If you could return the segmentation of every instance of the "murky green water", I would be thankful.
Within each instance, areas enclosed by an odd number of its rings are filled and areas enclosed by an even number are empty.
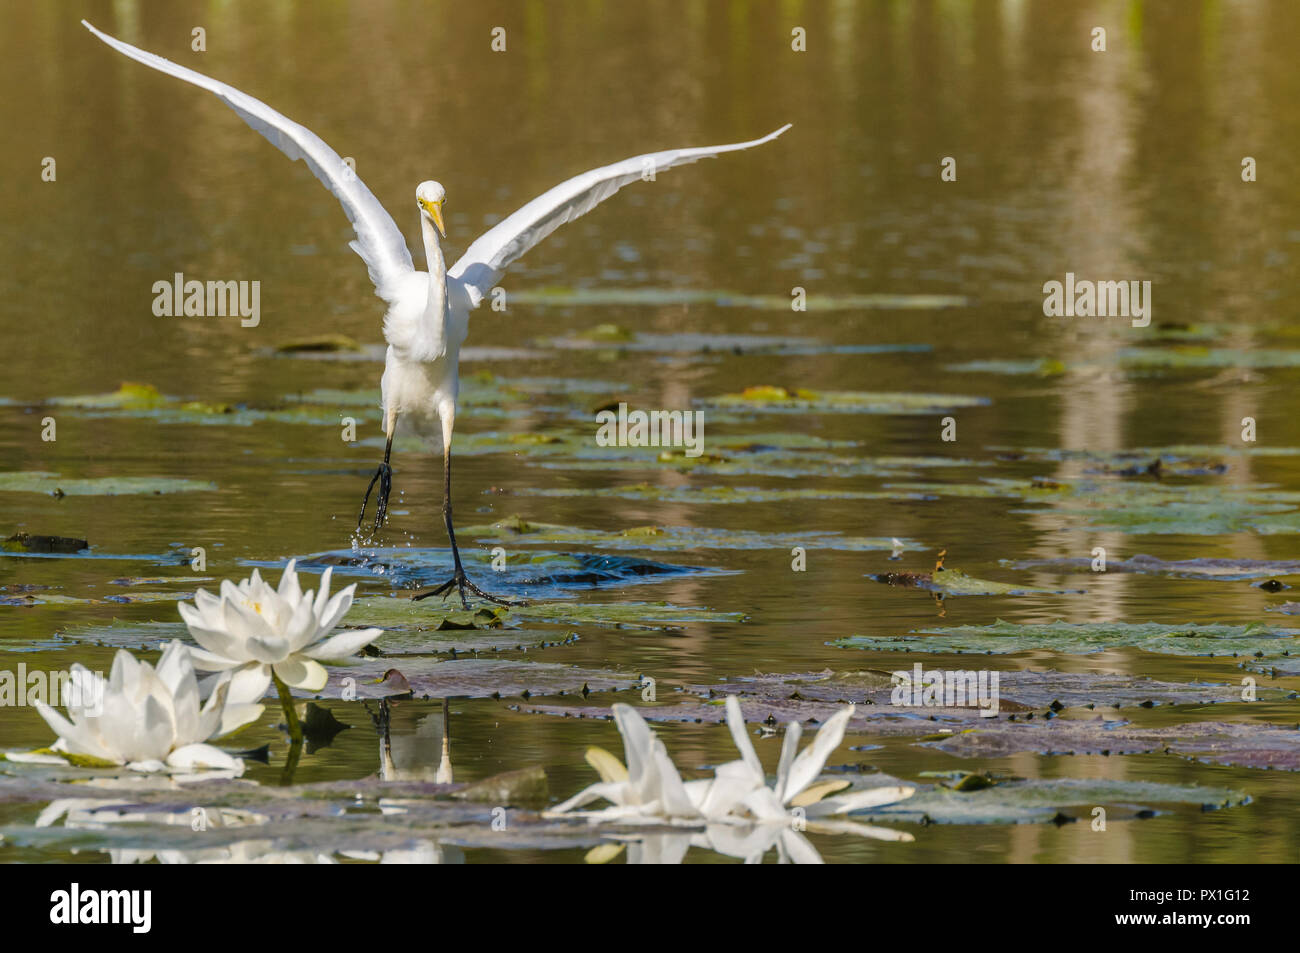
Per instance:
[[[118,601],[142,590],[189,598],[195,574],[217,580],[348,546],[361,495],[381,452],[377,362],[368,354],[278,355],[278,345],[329,332],[378,346],[381,314],[334,199],[209,96],[129,62],[93,40],[78,19],[233,83],[311,127],[355,164],[419,250],[412,187],[430,176],[445,184],[452,257],[493,221],[570,174],[649,149],[746,139],[793,121],[787,136],[761,149],[665,173],[554,235],[507,275],[508,311],[476,313],[464,357],[454,504],[461,526],[511,518],[612,533],[647,526],[712,529],[710,548],[461,537],[479,581],[512,595],[589,604],[653,602],[748,616],[746,621],[686,621],[673,628],[568,623],[528,627],[559,646],[482,654],[653,676],[661,705],[679,700],[676,687],[756,674],[932,667],[1127,673],[1172,681],[1241,682],[1243,658],[1111,649],[1098,654],[906,655],[829,646],[834,639],[1007,622],[1287,623],[1286,596],[1232,580],[1009,567],[1003,560],[1109,557],[1296,559],[1296,451],[1297,146],[1294,3],[1008,3],[741,3],[385,5],[5,5],[0,55],[6,147],[0,151],[0,326],[6,345],[0,439],[5,472],[58,474],[31,490],[0,491],[0,532],[85,537],[91,557],[0,558],[0,595],[39,602],[44,593],[85,601],[0,606],[3,667],[108,669],[115,646],[68,643],[92,625],[177,620],[173,601]],[[1251,803],[1210,813],[1175,805],[1148,819],[1025,825],[906,825],[912,844],[810,835],[832,861],[1295,862],[1298,776],[1163,754],[959,758],[904,738],[851,732],[830,765],[866,764],[907,780],[942,769],[1204,785],[1244,790]],[[526,712],[536,697],[451,701],[452,760],[458,781],[540,764],[557,799],[594,780],[582,754],[590,743],[620,750],[612,723]],[[363,595],[447,576],[437,459],[400,446],[392,518],[380,543],[419,551],[402,576],[358,574]],[[688,468],[648,450],[600,453],[593,412],[619,399],[641,408],[705,408],[705,462]],[[1123,318],[1044,318],[1041,285],[1065,277],[1152,281],[1152,327],[1136,330]],[[262,319],[154,317],[152,284],[173,276],[261,281]],[[557,589],[520,584],[532,553],[602,553],[701,569]],[[377,735],[360,703],[324,701],[348,729],[300,761],[297,782],[364,779],[379,770]],[[817,392],[936,394],[982,399],[920,408],[721,406],[715,399],[761,385]],[[876,584],[865,574],[929,569],[942,548],[949,566],[983,579],[1079,594],[950,597]],[[1277,691],[1258,702],[1123,710],[1136,727],[1226,721],[1297,725],[1296,701]],[[724,727],[668,723],[657,730],[688,777],[734,754]],[[109,477],[179,478],[214,485],[194,492],[51,496],[47,483]],[[151,385],[174,402],[136,409],[50,403],[57,398],[115,393],[124,381]],[[33,708],[0,707],[3,748],[35,747],[52,739]],[[277,784],[286,750],[276,711],[238,737],[239,748],[271,743],[271,762],[248,776]],[[580,861],[590,845],[552,850],[467,849],[469,861]],[[7,860],[65,859],[68,844],[20,837],[2,849]],[[0,804],[0,827],[28,830],[40,804]],[[393,722],[399,736],[442,704],[416,699]],[[1087,473],[1149,464],[1160,456],[1165,475]],[[502,544],[514,569],[495,581],[488,562]],[[1300,689],[1300,679],[1255,674],[1261,688]],[[756,739],[765,766],[775,770],[780,739]],[[793,313],[785,303],[796,285],[818,306]],[[807,28],[808,52],[790,52],[791,26]],[[504,24],[508,52],[490,52],[490,28]],[[837,535],[885,542],[885,549],[840,545]],[[1090,50],[1092,27],[1108,29],[1108,51]],[[1092,452],[1098,460],[1053,459],[1056,448]],[[207,52],[189,51],[193,27],[207,29]],[[957,181],[940,181],[942,157],[956,157]],[[1258,181],[1242,182],[1242,157],[1258,160]],[[1254,417],[1258,441],[1242,443],[1242,417]],[[792,572],[791,547],[803,545],[807,571]],[[192,547],[206,550],[207,572],[190,569]],[[357,420],[357,442],[341,440],[344,416]],[[551,435],[558,443],[511,442],[513,434]],[[586,706],[639,697],[596,692]],[[956,418],[956,441],[940,440],[945,416]],[[40,179],[45,156],[56,159],[57,181]],[[890,561],[889,538],[909,541],[901,559]],[[432,629],[443,610],[420,602]],[[637,290],[620,300],[579,294]]]

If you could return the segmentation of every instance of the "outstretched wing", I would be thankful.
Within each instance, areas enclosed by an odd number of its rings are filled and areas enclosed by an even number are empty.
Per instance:
[[[398,293],[402,277],[414,270],[412,258],[399,228],[380,203],[355,173],[326,143],[304,126],[294,122],[258,100],[232,87],[109,36],[82,19],[82,24],[98,38],[119,52],[145,65],[214,93],[254,129],[290,158],[304,160],[315,176],[338,198],[354,227],[357,238],[349,244],[365,262],[378,296],[391,303]]]
[[[460,280],[475,308],[490,290],[506,267],[542,241],[560,226],[585,214],[626,185],[670,167],[733,151],[751,148],[771,141],[790,128],[789,123],[765,137],[741,143],[657,152],[630,158],[571,178],[528,203],[475,240],[448,272],[449,276]]]

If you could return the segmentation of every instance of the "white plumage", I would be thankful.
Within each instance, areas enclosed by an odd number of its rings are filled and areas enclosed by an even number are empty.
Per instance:
[[[388,346],[382,382],[384,427],[388,440],[384,459],[370,485],[381,482],[375,528],[383,525],[391,482],[390,454],[393,433],[399,416],[430,441],[440,440],[444,459],[444,519],[453,553],[456,573],[450,581],[427,595],[444,595],[456,588],[466,606],[465,589],[496,602],[465,577],[453,532],[450,501],[450,452],[458,391],[459,350],[468,333],[469,314],[495,286],[504,270],[563,224],[584,214],[625,186],[674,166],[770,142],[789,128],[789,124],[761,138],[734,144],[663,151],[638,156],[580,174],[537,197],[480,236],[450,268],[446,268],[440,238],[446,235],[441,215],[446,191],[438,182],[424,181],[416,189],[428,271],[416,271],[401,230],[375,197],[337,153],[311,131],[237,89],[104,34],[83,19],[84,27],[117,51],[156,70],[212,92],[290,159],[302,159],[317,178],[339,199],[357,234],[350,244],[366,264],[377,295],[388,304],[383,327]]]

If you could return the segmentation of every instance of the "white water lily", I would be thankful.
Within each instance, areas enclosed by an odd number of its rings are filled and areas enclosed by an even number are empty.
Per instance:
[[[664,746],[637,711],[629,705],[617,703],[612,706],[613,717],[624,742],[627,767],[604,749],[593,747],[587,751],[587,759],[602,779],[546,813],[550,816],[565,814],[586,804],[603,798],[614,805],[608,809],[577,814],[595,820],[626,820],[650,822],[697,822],[703,818],[699,807],[709,781],[684,783]]]
[[[206,702],[200,706],[200,691],[188,646],[174,639],[167,644],[156,668],[137,660],[126,650],[117,651],[108,680],[74,663],[71,678],[76,689],[67,695],[67,718],[48,705],[37,702],[37,710],[59,737],[50,749],[62,754],[122,765],[142,771],[217,769],[242,773],[243,762],[205,742],[222,733],[230,677],[221,677]],[[244,706],[250,720],[261,715],[261,706]]]
[[[739,700],[734,694],[726,698],[727,720],[734,742],[741,754],[741,761],[718,767],[719,776],[725,768],[754,782],[731,811],[747,814],[762,822],[791,821],[793,809],[799,809],[805,819],[820,818],[892,803],[911,797],[915,788],[897,785],[852,790],[836,795],[851,785],[844,779],[818,781],[827,759],[841,743],[856,706],[850,704],[841,709],[823,723],[811,743],[796,755],[802,729],[797,720],[787,723],[775,785],[770,787],[746,728]]]
[[[841,795],[829,796],[850,786],[844,779],[817,782],[827,759],[842,740],[855,706],[848,705],[825,722],[812,743],[796,756],[801,729],[797,721],[788,724],[775,787],[770,787],[745,726],[738,698],[727,697],[727,722],[742,758],[717,766],[713,778],[683,782],[665,747],[635,709],[625,704],[612,705],[614,719],[624,742],[627,766],[601,747],[589,748],[586,758],[602,779],[546,813],[550,816],[582,816],[591,820],[651,823],[730,825],[779,824],[786,827],[809,820],[895,802],[911,796],[915,788],[895,785],[853,790]],[[912,840],[910,834],[842,821],[817,823],[817,828],[829,832],[850,832],[883,840]],[[614,806],[597,811],[575,812],[577,808],[602,798]],[[805,852],[799,838],[784,844],[793,855]],[[764,849],[751,848],[745,856],[761,855]],[[752,835],[761,841],[766,835]]]
[[[381,629],[349,630],[330,636],[352,605],[356,583],[329,597],[332,568],[322,574],[319,591],[302,591],[293,560],[288,563],[277,590],[264,581],[257,570],[237,585],[229,580],[222,581],[219,597],[198,588],[193,605],[182,602],[177,606],[190,632],[201,648],[193,650],[195,667],[208,672],[232,672],[227,707],[231,720],[243,718],[242,707],[259,702],[265,696],[274,676],[290,687],[312,692],[322,690],[329,678],[320,661],[350,657],[383,633]]]

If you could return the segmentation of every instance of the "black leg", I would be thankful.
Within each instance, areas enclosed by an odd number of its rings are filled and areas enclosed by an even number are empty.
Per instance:
[[[365,511],[376,482],[380,483],[376,502],[376,513],[372,533],[379,531],[386,520],[388,508],[388,502],[392,487],[392,469],[390,465],[390,459],[393,439],[391,433],[387,438],[383,462],[377,469],[368,486],[363,502],[356,529],[360,531],[365,518]]]
[[[466,590],[489,602],[504,606],[524,605],[524,603],[505,600],[486,593],[468,579],[464,571],[454,533],[451,497],[451,458],[450,447],[444,451],[444,490],[443,511],[444,521],[454,560],[454,575],[450,580],[430,592],[415,596],[414,599],[419,600],[435,596],[442,596],[444,600],[453,590],[458,591],[464,609],[469,608]]]

